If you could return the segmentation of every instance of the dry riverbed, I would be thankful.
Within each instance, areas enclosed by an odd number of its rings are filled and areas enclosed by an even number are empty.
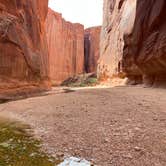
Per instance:
[[[32,98],[6,103],[0,105],[0,116],[19,120],[27,124],[30,124],[35,133],[35,136],[43,141],[43,149],[49,153],[58,157],[68,156],[81,157],[99,166],[166,166],[166,89],[159,89],[136,87],[117,87],[115,88],[108,88],[102,89],[98,88],[90,89],[81,89],[73,91],[69,93],[50,94],[50,95]]]

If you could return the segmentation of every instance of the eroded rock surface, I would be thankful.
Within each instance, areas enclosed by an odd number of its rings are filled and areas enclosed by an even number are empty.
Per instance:
[[[139,74],[143,75],[143,82],[150,85],[155,84],[166,83],[166,22],[165,18],[166,14],[166,0],[146,0],[140,1],[142,0],[137,0],[135,21],[133,29],[131,33],[125,34],[124,39],[125,42],[123,64],[124,64],[123,69],[128,75],[134,75]],[[140,72],[133,70],[134,64],[139,68]]]
[[[89,73],[96,72],[97,70],[97,63],[99,58],[100,52],[100,47],[99,49],[100,43],[100,38],[101,26],[96,26],[98,27],[92,27],[85,30],[84,40],[84,44],[85,60],[85,69],[87,73]]]
[[[101,35],[101,47],[100,54],[101,56],[99,61],[98,70],[98,77],[101,79],[105,79],[110,78],[121,73],[121,68],[123,56],[124,41],[123,38],[125,33],[130,33],[132,30],[134,24],[135,18],[136,0],[104,0],[104,13],[102,30]]]
[[[53,84],[59,84],[63,82],[64,80],[77,74],[79,74],[83,73],[84,69],[84,29],[83,25],[79,24],[75,24],[65,21],[62,17],[62,15],[50,9],[49,10],[47,20],[47,36],[49,52],[49,59],[50,77]]]
[[[31,83],[40,84],[44,81],[48,79],[48,59],[46,38],[45,29],[45,21],[47,13],[48,7],[48,0],[42,0],[42,2],[38,0],[6,0],[0,0],[0,53],[1,51],[0,58],[0,79],[2,84],[0,84],[0,89],[4,87],[4,83],[7,88],[12,88],[17,87],[23,84],[28,85]]]
[[[132,80],[140,82],[143,78],[143,82],[148,84],[152,84],[166,80],[165,76],[166,72],[166,58],[165,54],[166,46],[166,23],[165,19],[166,11],[166,2],[163,0],[104,0],[104,20],[102,29],[101,46],[101,55],[99,64],[98,69],[98,76],[101,78],[110,78],[116,76],[122,76],[126,75]]]

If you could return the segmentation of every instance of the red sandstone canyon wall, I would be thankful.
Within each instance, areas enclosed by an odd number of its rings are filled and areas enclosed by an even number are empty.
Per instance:
[[[100,58],[98,68],[98,78],[111,78],[115,76],[126,76],[130,79],[136,82],[139,81],[139,82],[143,80],[143,83],[152,84],[159,82],[166,82],[166,56],[165,52],[166,48],[166,23],[165,19],[166,11],[166,0],[104,0],[104,19],[102,28],[101,43],[101,47]]]
[[[85,62],[85,71],[88,73],[97,72],[97,63],[99,58],[100,52],[100,38],[101,26],[96,26],[98,27],[93,27],[86,29],[85,28],[84,41],[84,46]]]
[[[49,54],[49,61],[50,67],[49,65],[50,73],[50,78],[53,84],[61,84],[64,80],[77,74],[79,74],[83,73],[84,69],[84,29],[83,25],[79,24],[75,24],[65,21],[62,17],[62,15],[50,9],[49,10],[47,18],[47,35]]]
[[[15,86],[16,82],[19,84],[22,84],[22,82],[32,82],[36,83],[48,79],[48,60],[47,45],[45,29],[45,20],[47,15],[48,5],[48,0],[41,0],[43,1],[35,0],[0,0],[0,60],[0,79],[1,83],[7,80],[7,83],[3,83],[2,87],[7,84],[12,80],[15,80],[13,85],[11,82],[11,86]]]

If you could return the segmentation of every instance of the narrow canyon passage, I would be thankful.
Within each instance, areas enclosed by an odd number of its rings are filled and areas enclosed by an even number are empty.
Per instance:
[[[166,129],[166,90],[161,89],[157,89],[137,87],[116,87],[118,88],[96,89],[89,89],[77,90],[70,93],[64,93],[34,98],[2,104],[0,106],[0,116],[20,120],[31,125],[35,132],[35,136],[41,139],[44,144],[44,148],[48,153],[62,155],[72,155],[78,157],[82,157],[100,166],[132,166],[152,166],[166,166]]]
[[[0,0],[0,166],[100,166],[166,166],[166,88],[166,42],[166,0],[80,0],[60,1],[52,0]],[[72,164],[58,165],[75,156],[76,165]],[[74,19],[67,19],[70,13]],[[20,127],[10,125],[19,123]],[[63,7],[62,11],[54,10]],[[85,161],[87,165],[79,165]],[[5,127],[3,121],[8,124]],[[101,19],[103,14],[103,24]],[[23,126],[28,128],[18,128]]]

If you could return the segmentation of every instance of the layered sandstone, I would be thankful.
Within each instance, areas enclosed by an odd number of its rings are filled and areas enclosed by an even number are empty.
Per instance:
[[[45,21],[47,13],[48,7],[48,0],[42,0],[42,2],[39,0],[7,0],[0,0],[0,53],[1,51],[0,58],[0,78],[2,85],[2,87],[0,83],[0,89],[5,87],[4,85],[8,88],[18,87],[22,85],[29,85],[30,83],[41,84],[43,81],[48,79],[48,61],[47,46],[45,28]],[[7,80],[7,82],[4,81]]]
[[[88,73],[96,72],[97,70],[97,64],[99,57],[100,53],[99,49],[100,51],[99,45],[100,47],[100,38],[101,26],[96,26],[98,27],[93,27],[86,29],[85,28],[84,41],[84,46],[85,62],[85,71]]]
[[[143,83],[152,84],[156,82],[166,82],[166,58],[165,54],[166,46],[166,23],[165,19],[166,11],[166,2],[162,0],[106,0],[104,2],[104,20],[102,29],[101,46],[101,55],[99,64],[98,69],[98,76],[101,78],[111,78],[115,76],[126,76],[134,81],[139,82],[143,79]]]
[[[83,25],[79,24],[75,24],[65,21],[62,17],[62,15],[50,9],[49,10],[47,18],[47,36],[49,52],[49,61],[50,77],[53,84],[57,84],[57,85],[61,83],[66,79],[75,75],[83,73],[84,67],[84,29]]]

